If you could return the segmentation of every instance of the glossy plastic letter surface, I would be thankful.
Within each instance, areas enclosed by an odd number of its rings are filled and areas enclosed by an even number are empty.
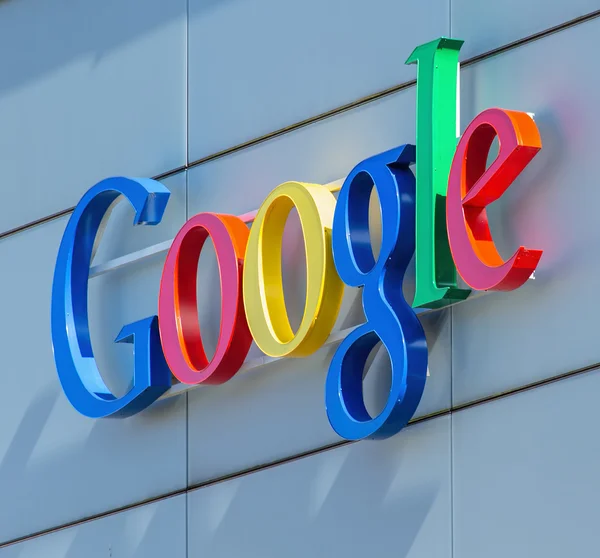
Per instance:
[[[244,255],[249,235],[249,231],[245,223],[235,216],[209,213],[201,213],[191,218],[178,233],[168,253],[162,275],[159,299],[160,332],[166,359],[174,375],[182,382],[188,384],[219,384],[228,380],[237,372],[244,361],[252,342],[245,315],[242,294],[242,279]],[[210,236],[213,242],[218,263],[221,287],[221,324],[219,338],[214,356],[209,363],[204,349],[199,324],[197,305],[197,274],[199,258],[205,241]]]
[[[295,182],[287,182],[274,189],[262,204],[252,226],[248,243],[243,279],[244,301],[249,326],[255,342],[265,354],[275,357],[302,357],[310,355],[320,348],[331,332],[339,312],[343,291],[343,285],[336,271],[331,249],[331,231],[336,201],[332,193],[325,186]],[[282,281],[281,261],[283,232],[288,215],[292,207],[296,208],[301,224],[305,245],[307,272],[306,300],[303,317],[297,333],[292,330],[286,309]]]
[[[441,38],[416,48],[407,61],[408,64],[417,63],[417,87],[416,172],[416,251],[415,255],[416,285],[413,307],[439,308],[467,298],[470,291],[457,288],[457,278],[455,266],[450,253],[446,231],[446,195],[450,168],[458,137],[458,55],[464,41],[453,39]]]
[[[532,117],[528,113],[497,109],[484,110],[469,125],[459,143],[451,169],[447,201],[447,228],[451,251],[460,275],[468,285],[477,290],[513,290],[524,284],[538,265],[543,251],[520,247],[509,260],[504,261],[495,246],[488,222],[486,206],[499,199],[502,195],[539,151],[542,145],[538,129]],[[499,142],[499,153],[490,166],[486,169],[488,155],[493,141],[497,135]]]
[[[116,397],[108,388],[102,378],[93,353],[88,326],[88,277],[95,239],[105,213],[119,195],[124,195],[136,210],[134,224],[158,224],[162,218],[170,193],[161,183],[148,179],[119,178],[106,179],[90,189],[79,202],[68,223],[60,245],[56,264],[52,291],[51,328],[55,362],[59,378],[65,394],[73,406],[82,414],[91,418],[132,416],[152,403],[171,386],[171,375],[162,353],[156,316],[144,319],[124,327],[117,337],[116,342],[132,342],[134,353],[133,387],[122,397]]]
[[[325,395],[327,414],[331,425],[341,437],[352,440],[367,438],[387,438],[397,433],[407,424],[417,408],[425,385],[427,366],[427,345],[422,327],[414,311],[404,298],[402,288],[404,274],[414,252],[415,240],[415,179],[409,167],[415,157],[414,146],[404,145],[366,160],[356,166],[345,181],[339,196],[334,219],[333,246],[335,263],[341,278],[346,284],[356,287],[364,286],[362,297],[367,322],[350,333],[337,350],[330,365],[326,382]],[[391,388],[385,407],[377,417],[371,417],[365,406],[363,396],[363,377],[365,364],[371,351],[380,340],[389,354],[392,368]],[[377,190],[381,206],[382,236],[380,254],[375,262],[371,246],[368,219],[369,198],[374,185]]]

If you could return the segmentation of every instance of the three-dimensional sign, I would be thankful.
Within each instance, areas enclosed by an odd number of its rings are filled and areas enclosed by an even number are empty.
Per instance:
[[[115,341],[133,343],[134,359],[133,384],[128,394],[117,398],[106,386],[94,358],[88,326],[88,278],[94,244],[103,218],[116,198],[123,195],[135,209],[135,225],[154,225],[160,222],[171,193],[160,183],[149,179],[109,178],[92,187],[79,202],[66,228],[57,257],[52,294],[51,329],[57,371],[66,396],[79,413],[92,418],[130,416],[143,410],[171,388],[171,374],[184,384],[218,384],[230,380],[242,366],[253,340],[265,354],[276,357],[305,357],[317,351],[330,336],[340,309],[344,286],[360,287],[366,322],[352,331],[340,344],[330,364],[325,387],[325,403],[330,424],[339,435],[350,440],[391,437],[408,423],[420,402],[427,376],[427,342],[414,308],[440,308],[468,298],[470,291],[457,286],[457,272],[472,290],[513,290],[523,285],[537,267],[542,251],[519,247],[507,261],[496,251],[485,208],[500,197],[542,147],[539,132],[531,114],[494,108],[481,112],[469,125],[461,138],[457,138],[457,95],[458,55],[463,41],[442,38],[416,48],[406,63],[417,63],[417,145],[403,145],[361,161],[349,174],[336,198],[326,186],[293,182],[282,183],[267,196],[250,227],[245,219],[232,215],[201,213],[190,218],[176,236],[165,260],[158,302],[158,314],[125,326]],[[307,287],[304,315],[295,334],[290,324],[283,294],[281,267],[282,235],[291,208],[298,211],[306,249]],[[208,237],[213,241],[219,267],[222,299],[220,336],[214,356],[207,359],[198,322],[196,278],[201,249]],[[362,383],[365,363],[373,347],[382,341],[393,367],[388,401],[378,416],[371,417],[364,404]],[[380,252],[376,261],[371,248],[368,218],[369,198],[375,187],[381,204],[382,239]],[[416,292],[412,306],[402,297],[403,276],[414,253],[416,265]],[[489,168],[486,161],[495,138],[499,139],[500,151]],[[410,167],[416,163],[416,178]]]

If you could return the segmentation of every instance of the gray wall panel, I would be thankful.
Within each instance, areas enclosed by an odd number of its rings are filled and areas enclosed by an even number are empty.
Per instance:
[[[465,69],[462,74],[462,94],[463,128],[483,108],[498,106],[535,113],[545,147],[502,199],[491,210],[492,230],[502,253],[507,257],[520,245],[543,249],[544,253],[535,279],[516,292],[489,295],[458,305],[453,312],[454,397],[456,403],[495,393],[600,361],[594,315],[594,302],[597,298],[597,280],[600,270],[596,254],[600,248],[600,234],[596,225],[598,192],[597,165],[599,114],[597,107],[598,74],[589,70],[595,62],[595,56],[588,48],[600,30],[600,19],[557,34]]]
[[[50,334],[50,297],[56,253],[67,220],[62,218],[0,241],[0,257],[6,266],[2,277],[0,353],[3,359],[2,375],[7,396],[0,413],[0,542],[185,487],[186,478],[186,397],[175,398],[128,420],[89,420],[78,414],[64,396],[55,371]],[[122,326],[155,313],[161,261],[93,279],[90,290],[90,329],[99,363],[108,383],[118,392],[124,392],[131,376],[132,347],[112,342]]]
[[[385,442],[362,442],[333,450],[278,467],[211,486],[189,494],[189,556],[208,556],[215,558],[236,556],[270,558],[280,557],[381,556],[391,553],[402,558],[451,557],[450,446],[450,419],[446,417],[409,428],[399,435]]]
[[[0,550],[0,558],[186,558],[186,497],[183,495],[89,522]]]
[[[594,556],[600,543],[597,521],[600,505],[597,497],[600,444],[597,434],[598,413],[597,394],[600,387],[600,374],[595,372],[579,377],[570,379],[457,413],[453,419],[453,447],[454,557],[459,558],[503,558],[510,555],[519,558],[539,557]]]
[[[334,348],[326,348],[310,358],[280,362],[235,378],[224,386],[199,388],[189,395],[190,483],[196,483],[323,446],[338,439],[328,423],[324,403],[324,382]],[[256,147],[189,170],[189,215],[202,211],[213,211],[237,214],[257,208],[271,189],[288,179],[325,183],[342,177],[364,158],[402,143],[414,141],[414,93],[412,89],[382,101],[290,134]],[[430,346],[430,377],[417,415],[421,416],[448,407],[450,402],[450,313],[438,312],[422,317]],[[284,236],[284,285],[292,324],[299,323],[304,305],[304,250],[297,218],[292,218]],[[216,260],[208,245],[201,258],[199,280],[199,303],[200,321],[208,347],[214,348],[219,329],[220,306]],[[371,411],[376,412],[382,408],[382,398],[388,392],[389,364],[386,354],[381,350],[367,379],[367,402]],[[359,291],[348,288],[336,329],[343,329],[364,322]],[[410,295],[412,280],[409,276],[407,290]],[[252,350],[251,357],[259,354],[257,350]],[[232,189],[240,193],[231,196]]]
[[[463,59],[482,53],[545,30],[594,11],[600,7],[597,0],[573,0],[566,2],[550,2],[543,0],[504,0],[500,2],[489,2],[478,0],[451,0],[451,36],[467,41],[460,53]]]
[[[284,135],[261,144],[193,168],[189,173],[189,215],[202,211],[220,211],[238,214],[256,209],[271,190],[281,183],[291,180],[324,184],[343,178],[363,159],[405,143],[415,143],[415,88],[411,87],[386,98]]]
[[[74,205],[85,190],[104,177],[117,174],[152,176],[185,163],[186,119],[186,1],[111,0],[104,2],[65,0],[59,9],[43,0],[4,1],[0,6],[0,46],[2,51],[12,53],[0,62],[0,165],[2,175],[3,206],[0,210],[0,232]]]
[[[447,0],[423,0],[419,2],[395,2],[391,0],[373,0],[367,3],[356,0],[312,0],[294,3],[275,0],[190,0],[190,134],[189,157],[193,160],[315,115],[379,90],[414,78],[416,68],[405,66],[404,62],[416,46],[449,33],[449,8]]]

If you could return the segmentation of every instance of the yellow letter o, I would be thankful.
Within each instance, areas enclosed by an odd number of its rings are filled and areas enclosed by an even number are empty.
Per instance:
[[[330,334],[339,313],[344,287],[336,271],[332,252],[331,235],[336,199],[325,186],[295,182],[286,182],[275,188],[263,202],[252,225],[246,251],[243,279],[243,290],[245,310],[250,331],[258,347],[266,354],[273,357],[302,357],[310,355],[320,348]],[[302,321],[296,333],[291,328],[284,298],[281,263],[283,233],[288,214],[295,206],[301,223],[305,247],[307,274],[306,299]]]

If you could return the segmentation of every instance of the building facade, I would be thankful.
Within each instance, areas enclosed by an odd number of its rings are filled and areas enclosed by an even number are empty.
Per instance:
[[[596,524],[600,444],[596,432],[600,353],[595,327],[596,249],[600,247],[596,210],[600,116],[595,38],[600,29],[598,0],[544,1],[408,0],[308,0],[294,3],[269,0],[116,0],[51,3],[34,0],[8,0],[0,4],[0,161],[3,202],[0,207],[1,313],[0,359],[6,395],[0,409],[0,558],[128,558],[366,556],[474,558],[595,556],[600,540]],[[156,177],[172,194],[159,225],[133,227],[134,208],[123,202],[113,208],[92,262],[89,297],[90,332],[99,368],[115,394],[127,391],[133,365],[131,345],[113,343],[123,325],[156,314],[166,244],[192,215],[205,211],[239,215],[255,210],[273,188],[289,180],[320,184],[339,183],[361,160],[415,139],[415,66],[404,63],[415,47],[443,36],[465,40],[460,53],[460,133],[481,110],[496,107],[533,113],[544,145],[540,153],[489,213],[500,254],[508,257],[520,244],[545,251],[534,278],[514,292],[482,294],[448,308],[420,314],[430,351],[425,394],[410,424],[389,440],[346,441],[328,424],[323,391],[334,343],[305,358],[261,362],[261,353],[253,346],[246,369],[227,383],[184,390],[127,419],[89,419],[76,411],[63,393],[54,362],[50,318],[53,276],[60,242],[74,207],[89,188],[106,176]],[[283,239],[284,288],[292,327],[301,323],[306,285],[304,247],[298,218],[292,214]],[[207,348],[216,347],[220,320],[219,276],[214,251],[208,244],[200,257],[197,310]],[[385,402],[390,380],[389,358],[379,349],[365,380],[366,405],[375,414]],[[335,331],[343,331],[364,321],[359,289],[346,289]]]

